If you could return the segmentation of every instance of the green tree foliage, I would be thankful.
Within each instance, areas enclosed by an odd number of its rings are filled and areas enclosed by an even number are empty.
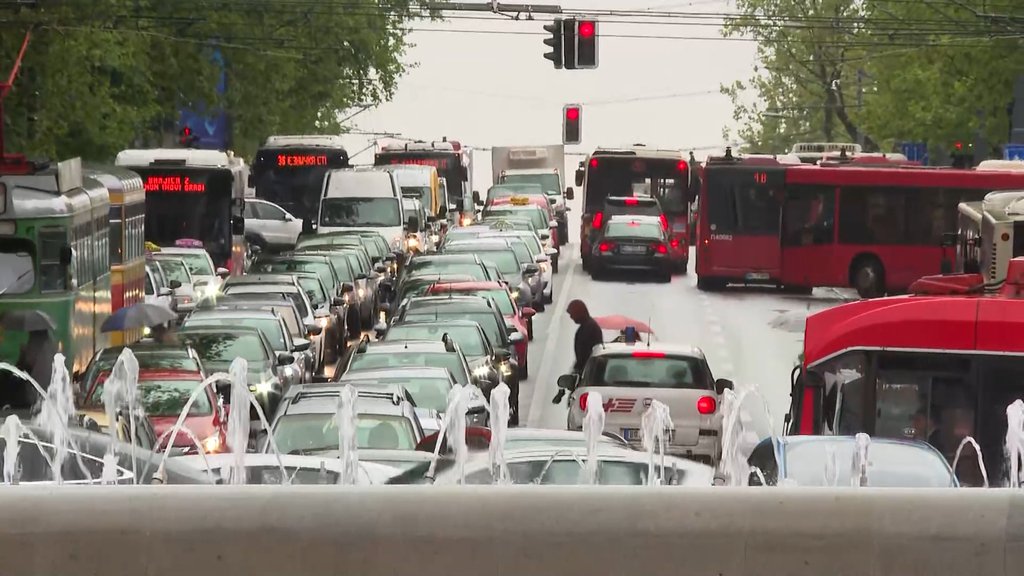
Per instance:
[[[7,8],[0,2],[0,73],[6,78],[27,30],[33,34],[19,77],[5,102],[7,150],[49,157],[79,156],[107,162],[121,148],[167,144],[174,136],[180,107],[223,107],[231,117],[232,148],[248,156],[271,133],[340,132],[337,111],[362,103],[375,104],[390,98],[405,67],[403,60],[409,23],[415,19],[438,16],[424,11],[421,0],[40,0],[34,8]],[[213,57],[218,50],[225,62],[227,92],[222,99],[215,93],[219,72]]]
[[[735,102],[736,137],[752,148],[779,151],[798,141],[861,141],[867,149],[891,150],[897,141],[925,141],[940,148],[955,140],[973,141],[977,130],[984,133],[990,142],[1005,142],[1007,131],[1006,107],[1012,95],[1013,78],[1024,72],[1020,22],[999,17],[981,0],[872,0],[737,0],[738,15],[728,20],[724,34],[757,39],[759,64],[750,80],[722,88]]]

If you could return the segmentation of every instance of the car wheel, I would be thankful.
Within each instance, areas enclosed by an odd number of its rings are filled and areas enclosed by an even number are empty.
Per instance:
[[[524,363],[519,366],[518,373],[519,379],[527,379],[529,376],[528,360],[524,360]]]
[[[362,333],[362,320],[358,311],[358,310],[349,307],[347,316],[348,316],[347,326],[349,339],[357,339],[361,337]]]
[[[552,270],[553,274],[557,274],[559,270],[559,261],[558,254],[556,254],[552,257],[551,262]]]
[[[533,324],[533,320],[531,317],[527,322],[527,332],[528,340],[532,341],[534,338]]]
[[[552,290],[550,294],[546,295],[543,296],[543,301],[547,304],[553,303],[553,297],[554,299],[553,292],[553,287]]]
[[[672,274],[671,270],[667,270],[658,272],[658,278],[660,282],[665,283],[670,283],[672,279]]]
[[[540,298],[534,303],[534,307],[537,312],[542,312],[546,309],[545,302],[545,298],[542,293]]]

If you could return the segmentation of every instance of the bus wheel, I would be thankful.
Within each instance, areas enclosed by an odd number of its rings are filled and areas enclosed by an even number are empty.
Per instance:
[[[868,256],[857,259],[851,267],[851,282],[861,298],[869,299],[878,297],[884,294],[884,270],[880,262],[874,257]]]
[[[714,291],[723,289],[725,287],[725,283],[716,278],[702,277],[698,276],[697,285],[697,289],[704,291]]]

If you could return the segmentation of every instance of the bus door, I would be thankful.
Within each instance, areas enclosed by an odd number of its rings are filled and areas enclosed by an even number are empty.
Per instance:
[[[778,279],[781,266],[780,227],[784,172],[784,168],[760,166],[730,166],[707,171],[701,208],[708,221],[699,223],[703,232],[699,252],[700,267],[698,274],[730,280],[760,282]]]
[[[781,241],[782,245],[782,283],[788,286],[814,287],[835,285],[835,278],[843,272],[848,263],[834,258],[835,214],[836,188],[827,186],[791,185],[786,188],[784,204]]]

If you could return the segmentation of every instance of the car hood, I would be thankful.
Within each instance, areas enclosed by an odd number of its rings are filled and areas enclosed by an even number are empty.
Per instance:
[[[194,447],[194,443],[188,434],[185,428],[193,434],[199,442],[215,434],[217,430],[214,425],[213,414],[186,417],[182,428],[177,435],[173,443],[173,447]],[[150,421],[157,436],[159,438],[172,429],[179,416],[149,416]],[[170,436],[165,439],[161,440],[161,444],[165,445]]]

